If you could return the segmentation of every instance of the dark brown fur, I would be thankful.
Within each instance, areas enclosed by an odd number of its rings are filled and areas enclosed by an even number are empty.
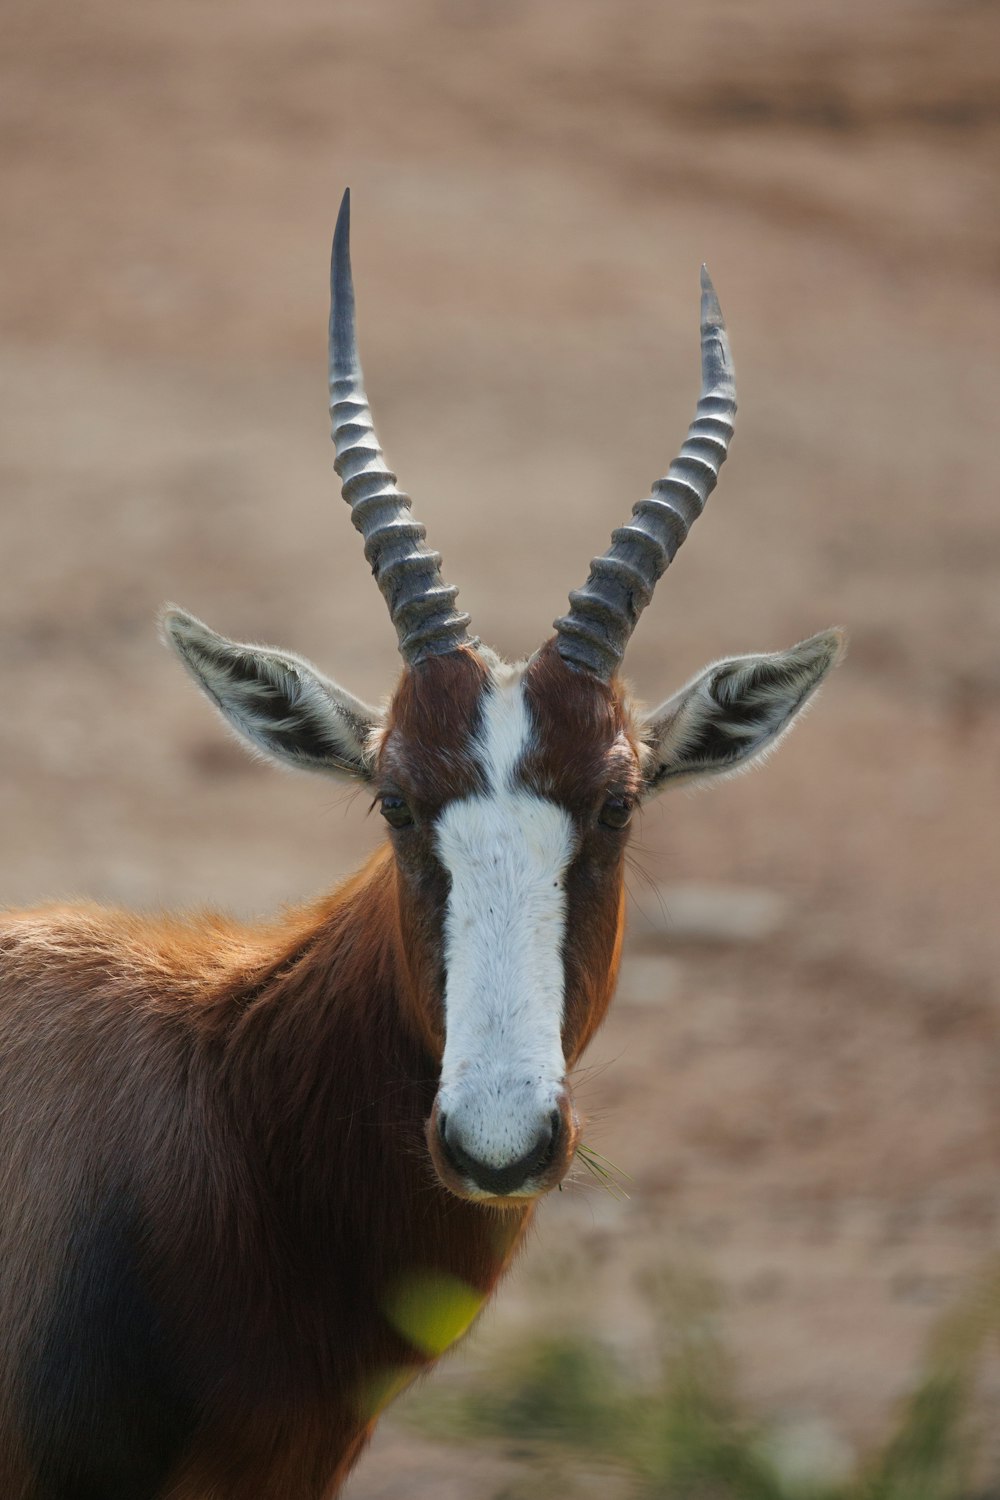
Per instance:
[[[637,802],[641,785],[639,759],[628,712],[618,683],[602,684],[567,666],[551,641],[533,657],[525,676],[525,689],[538,732],[538,748],[522,772],[528,786],[568,808],[576,821],[580,844],[567,878],[567,931],[564,1045],[568,1065],[574,1064],[606,1015],[616,982],[624,930],[624,862],[628,830],[612,830],[594,821],[609,790]]]

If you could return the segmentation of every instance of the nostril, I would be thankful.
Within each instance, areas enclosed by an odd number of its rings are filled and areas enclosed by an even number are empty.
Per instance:
[[[443,1156],[454,1171],[461,1173],[467,1172],[470,1160],[453,1131],[450,1139],[448,1132],[448,1117],[443,1112],[438,1115],[438,1136]]]
[[[459,1158],[463,1155],[457,1139],[450,1139],[448,1134],[449,1120],[446,1113],[442,1112],[438,1114],[437,1125],[438,1139],[442,1153],[446,1161],[456,1170],[461,1170]]]
[[[557,1108],[550,1112],[548,1119],[548,1125],[547,1140],[545,1133],[540,1135],[535,1154],[536,1170],[543,1170],[548,1168],[555,1159],[560,1148],[561,1139],[564,1127],[563,1117]]]

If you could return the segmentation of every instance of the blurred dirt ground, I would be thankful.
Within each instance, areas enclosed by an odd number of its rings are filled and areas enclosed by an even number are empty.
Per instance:
[[[362,348],[381,437],[482,635],[512,656],[530,650],[680,441],[697,393],[697,264],[709,261],[731,328],[742,396],[738,436],[719,491],[639,627],[628,666],[643,697],[664,695],[716,654],[779,647],[834,622],[849,629],[852,651],[814,712],[764,771],[695,796],[664,798],[644,815],[636,850],[632,950],[614,1016],[587,1060],[591,1141],[635,1177],[625,1205],[580,1185],[543,1206],[535,1241],[464,1358],[550,1318],[594,1324],[641,1360],[645,1331],[633,1273],[664,1261],[694,1263],[722,1284],[724,1323],[749,1408],[850,1455],[874,1439],[912,1378],[928,1329],[1000,1245],[1000,838],[1000,509],[998,505],[1000,10],[995,0],[693,4],[423,0],[143,5],[11,0],[0,62],[0,467],[1,903],[23,904],[70,891],[143,906],[213,904],[260,912],[333,883],[377,837],[361,799],[245,761],[155,640],[154,611],[172,597],[231,635],[277,641],[307,654],[371,699],[389,689],[397,666],[392,632],[331,475],[325,409],[326,255],[340,190],[351,183]],[[488,1493],[495,1459],[426,1443],[391,1415],[350,1487],[355,1500]]]

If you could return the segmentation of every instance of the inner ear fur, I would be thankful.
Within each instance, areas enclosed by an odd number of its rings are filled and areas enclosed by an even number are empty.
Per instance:
[[[675,781],[733,773],[747,768],[771,751],[844,652],[842,632],[830,629],[781,652],[731,658],[712,664],[642,721],[641,737],[645,753],[645,788],[648,796]]]
[[[189,673],[223,716],[228,725],[256,751],[279,764],[367,780],[373,775],[375,739],[384,721],[381,712],[366,705],[295,654],[260,646],[234,642],[215,632],[187,612],[170,605],[160,614],[163,639],[175,650]]]

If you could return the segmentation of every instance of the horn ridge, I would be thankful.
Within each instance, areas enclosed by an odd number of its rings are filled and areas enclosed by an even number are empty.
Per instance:
[[[672,560],[714,489],[733,434],[736,409],[735,381],[727,333],[716,293],[704,265],[701,269],[701,336],[702,386],[695,416],[684,442],[666,475],[653,483],[650,495],[635,504],[630,520],[614,531],[609,551],[593,561],[584,587],[569,593],[570,613],[555,621],[557,651],[569,665],[609,682],[617,671],[639,616],[651,599],[655,585]]]
[[[466,630],[470,617],[454,607],[458,589],[445,583],[440,574],[440,554],[424,546],[425,528],[412,514],[410,496],[397,488],[397,477],[386,465],[374,428],[357,347],[354,292],[349,249],[350,189],[343,196],[334,236],[331,263],[331,306],[329,326],[329,384],[331,427],[335,453],[334,467],[341,480],[342,495],[351,508],[352,520],[364,539],[364,553],[386,602],[398,636],[400,653],[410,667],[431,655],[448,654],[471,642]]]

